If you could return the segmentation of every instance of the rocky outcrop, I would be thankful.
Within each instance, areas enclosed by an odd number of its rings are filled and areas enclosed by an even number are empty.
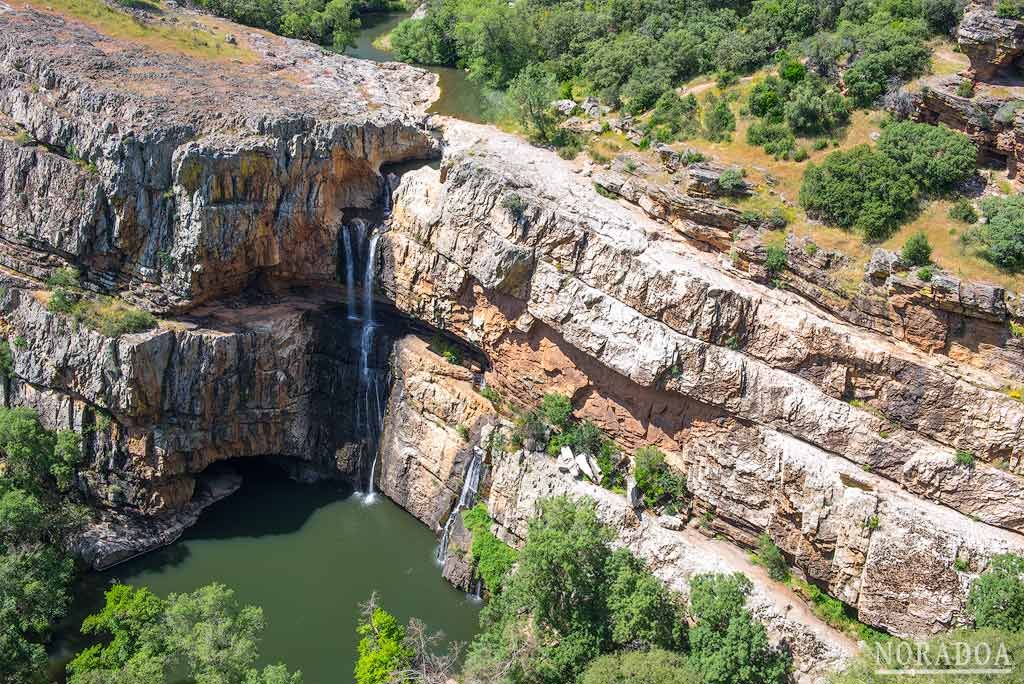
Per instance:
[[[18,130],[21,139],[0,139],[0,265],[40,277],[64,261],[79,267],[92,287],[123,295],[156,310],[180,310],[237,292],[258,278],[292,282],[332,282],[336,271],[338,227],[353,209],[373,206],[382,192],[380,165],[436,155],[434,140],[420,127],[421,114],[436,92],[435,76],[400,64],[378,65],[332,54],[301,42],[245,33],[249,61],[215,62],[139,46],[106,42],[93,28],[27,8],[0,13],[0,110]]]
[[[463,366],[450,363],[430,349],[424,339],[407,335],[395,343],[391,364],[393,381],[380,450],[382,457],[378,489],[436,532],[441,528],[459,496],[465,472],[473,455],[472,443],[486,422],[493,419],[493,407],[475,390],[473,373]]]
[[[1013,19],[999,17],[989,2],[972,4],[965,13],[957,30],[958,43],[963,52],[970,60],[972,70],[976,79],[988,81],[1000,72],[1012,69],[1024,53],[1024,22]]]
[[[847,500],[824,529],[791,534],[779,521],[795,503],[748,503],[733,513],[721,531],[743,545],[765,529],[817,580],[861,610],[866,621],[901,634],[924,634],[961,622],[966,581],[953,569],[961,551],[982,566],[992,553],[1020,546],[1021,428],[1024,406],[999,391],[1007,379],[990,369],[975,369],[944,356],[928,355],[830,317],[793,296],[735,278],[717,256],[698,253],[642,213],[601,197],[545,151],[510,149],[513,139],[454,124],[447,132],[450,154],[440,171],[424,168],[403,178],[383,259],[382,285],[402,311],[450,331],[482,350],[491,362],[487,384],[515,404],[532,406],[548,391],[561,391],[573,397],[579,415],[590,418],[628,450],[651,442],[671,451],[678,466],[686,468],[691,448],[746,426],[757,435],[749,450],[766,455],[759,465],[727,459],[706,481],[719,482],[751,470],[773,490],[793,472],[778,470],[781,450],[754,445],[785,442],[803,467],[827,467],[825,479],[840,483],[853,472],[871,471],[871,487],[887,495],[861,496],[855,486],[835,485],[835,501]],[[917,549],[930,565],[879,547],[877,559],[894,558],[921,572],[902,576],[902,585],[884,587],[859,559],[871,551],[864,521],[884,514],[899,529],[919,528],[929,519],[939,527],[918,546],[903,540],[890,544],[896,550]],[[898,607],[897,597],[916,593],[937,610]],[[979,460],[973,469],[956,466],[955,450],[970,450]],[[724,501],[721,491],[709,486],[705,503],[710,511]],[[994,545],[970,546],[965,539],[1002,539]],[[786,524],[803,530],[802,513]],[[518,202],[502,201],[513,192]]]

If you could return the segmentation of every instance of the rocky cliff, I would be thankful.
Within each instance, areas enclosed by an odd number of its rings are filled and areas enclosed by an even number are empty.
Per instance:
[[[766,531],[806,575],[858,610],[861,620],[900,635],[928,634],[963,622],[967,583],[993,553],[1022,548],[1020,430],[1024,407],[999,390],[1015,379],[959,361],[953,353],[925,353],[880,334],[842,322],[798,297],[734,276],[725,261],[690,247],[671,227],[632,207],[606,199],[554,155],[481,128],[452,123],[446,131],[446,158],[440,170],[424,169],[406,175],[397,194],[380,281],[400,310],[450,331],[483,351],[490,363],[486,383],[516,405],[533,406],[548,391],[570,394],[580,416],[589,417],[626,449],[657,443],[686,471],[696,511],[713,519],[715,531],[744,546]],[[973,469],[956,463],[957,450],[977,456]]]

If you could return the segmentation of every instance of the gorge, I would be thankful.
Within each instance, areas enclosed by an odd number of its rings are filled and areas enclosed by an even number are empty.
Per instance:
[[[159,592],[186,591],[202,579],[235,580],[243,600],[264,604],[272,623],[264,655],[302,667],[310,684],[346,680],[353,667],[355,604],[380,589],[402,619],[417,615],[458,641],[473,637],[478,607],[466,593],[483,595],[462,513],[482,502],[498,539],[520,548],[540,500],[557,495],[594,499],[600,520],[671,589],[685,596],[695,575],[739,571],[754,582],[747,607],[792,657],[794,682],[822,684],[857,654],[857,639],[816,613],[806,595],[773,579],[748,553],[766,534],[801,580],[840,602],[861,625],[899,637],[923,638],[969,624],[969,587],[999,553],[1024,553],[1024,405],[1009,391],[1024,385],[1020,299],[1010,290],[941,273],[927,283],[899,270],[884,250],[865,267],[852,296],[834,280],[836,256],[787,237],[789,259],[781,286],[765,266],[771,229],[717,198],[649,182],[634,169],[569,159],[434,104],[446,77],[399,63],[366,61],[220,20],[206,29],[239,52],[209,60],[164,45],[110,37],[96,20],[0,0],[0,329],[10,345],[11,370],[3,382],[4,406],[33,408],[46,428],[80,432],[83,456],[73,489],[95,512],[72,549],[95,572],[82,592],[83,612],[95,611],[97,591],[110,577],[146,582]],[[633,476],[622,491],[586,474],[597,454],[546,452],[544,443],[515,439],[525,414],[552,393],[570,398],[574,419],[589,421],[615,444],[625,472],[638,449],[655,445],[684,480],[689,500],[678,510],[645,508],[635,500]],[[54,306],[54,273],[75,268],[74,296],[154,314],[152,329],[115,334]],[[176,5],[169,16],[202,23],[208,16]],[[346,637],[308,649],[303,631],[334,640],[332,630]],[[300,597],[273,594],[284,583],[303,588]],[[375,57],[363,36],[355,57]]]

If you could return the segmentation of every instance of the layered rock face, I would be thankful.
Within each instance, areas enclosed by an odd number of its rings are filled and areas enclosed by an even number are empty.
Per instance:
[[[842,323],[796,297],[733,276],[718,258],[694,250],[666,223],[654,222],[643,212],[605,199],[550,152],[521,148],[515,140],[475,127],[452,124],[445,133],[450,147],[441,170],[423,169],[406,175],[397,194],[381,280],[399,309],[447,330],[483,350],[491,364],[486,383],[517,405],[533,405],[548,391],[571,395],[579,415],[590,418],[626,449],[657,443],[687,472],[696,511],[713,520],[716,531],[743,545],[766,531],[807,576],[856,608],[864,621],[902,635],[924,635],[963,622],[966,586],[993,553],[1022,548],[1021,423],[1024,407],[998,390],[1011,382],[993,370],[957,363],[953,355],[925,354],[884,336]],[[954,451],[970,451],[979,461],[973,469],[957,465]]]
[[[349,209],[370,207],[378,201],[383,185],[378,171],[381,164],[435,155],[434,140],[420,128],[420,114],[436,93],[435,76],[403,65],[377,65],[334,55],[300,42],[248,33],[249,62],[211,62],[110,40],[85,25],[30,9],[0,12],[0,111],[11,138],[0,137],[0,238],[0,265],[39,277],[63,262],[75,263],[94,287],[123,295],[155,310],[179,310],[235,292],[260,276],[278,281],[333,281],[336,269],[338,227]]]
[[[973,2],[965,12],[957,31],[958,41],[963,51],[970,59],[975,78],[987,81],[1002,72],[1011,70],[1024,54],[1024,22],[1013,19],[999,17],[993,7],[994,2]]]

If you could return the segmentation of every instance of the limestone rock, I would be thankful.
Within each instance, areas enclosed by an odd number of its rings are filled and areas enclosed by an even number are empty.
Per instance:
[[[957,34],[960,47],[969,58],[976,78],[987,81],[1001,71],[1012,67],[1024,53],[1024,22],[999,17],[992,8],[986,4],[974,4],[965,13],[958,28]]]

